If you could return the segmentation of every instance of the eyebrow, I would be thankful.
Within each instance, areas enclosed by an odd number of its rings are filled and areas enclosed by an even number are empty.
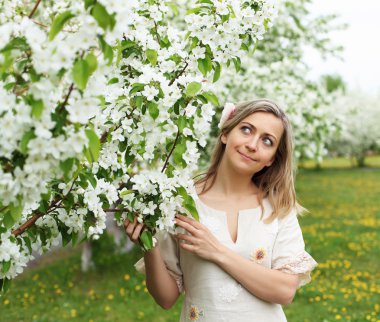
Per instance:
[[[251,128],[256,129],[256,127],[252,124],[248,122],[245,121],[240,123],[244,124],[244,123],[249,125]],[[270,133],[263,133],[266,135],[270,136],[276,141],[278,141],[275,135],[274,135]]]

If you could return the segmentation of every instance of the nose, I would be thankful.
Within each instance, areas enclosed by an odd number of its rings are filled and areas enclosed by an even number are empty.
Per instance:
[[[255,136],[252,136],[246,143],[246,148],[249,150],[253,151],[257,151],[258,147],[258,142],[259,138]]]

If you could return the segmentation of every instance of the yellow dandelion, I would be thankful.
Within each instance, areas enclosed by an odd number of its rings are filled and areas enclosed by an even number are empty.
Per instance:
[[[124,280],[127,281],[131,280],[130,279],[130,275],[129,274],[125,274],[124,276]]]
[[[3,303],[5,305],[7,305],[11,302],[7,299],[5,299]]]
[[[77,312],[76,309],[71,309],[70,314],[72,318],[75,318],[77,316]]]
[[[107,298],[110,300],[113,300],[114,299],[114,295],[112,294],[108,294]]]

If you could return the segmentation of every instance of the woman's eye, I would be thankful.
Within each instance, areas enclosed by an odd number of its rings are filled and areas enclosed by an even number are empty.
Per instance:
[[[263,139],[264,143],[265,144],[269,146],[272,146],[273,144],[272,140],[268,138],[265,138]]]
[[[246,134],[250,134],[251,133],[251,129],[249,127],[245,126],[243,126],[242,128],[241,126],[241,131]]]

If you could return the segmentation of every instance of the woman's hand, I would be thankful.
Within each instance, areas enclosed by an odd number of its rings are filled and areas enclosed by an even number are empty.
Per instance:
[[[135,217],[133,222],[132,222],[127,219],[124,222],[124,226],[126,233],[132,242],[136,244],[139,244],[139,238],[142,231],[144,227],[144,224],[142,223],[137,222],[137,218]]]
[[[177,226],[181,227],[192,235],[177,233],[176,237],[179,241],[180,246],[185,250],[195,254],[200,257],[209,261],[216,262],[219,256],[223,254],[225,247],[218,240],[204,225],[193,219],[177,214],[176,217],[176,222]]]

